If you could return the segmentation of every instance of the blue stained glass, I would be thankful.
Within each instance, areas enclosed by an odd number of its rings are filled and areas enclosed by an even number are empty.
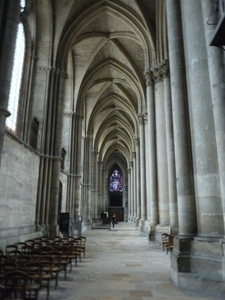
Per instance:
[[[111,176],[109,180],[109,191],[112,192],[123,192],[123,179],[120,173],[117,169],[115,169]]]

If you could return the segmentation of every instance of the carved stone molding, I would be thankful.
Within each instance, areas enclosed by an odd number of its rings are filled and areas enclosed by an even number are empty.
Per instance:
[[[70,117],[68,118],[75,117],[81,117],[79,118],[83,119],[83,116],[76,112],[72,111],[66,111],[62,114],[66,117]]]
[[[135,135],[134,139],[137,146],[141,145],[140,144],[140,138],[136,136]]]
[[[145,74],[146,86],[152,86],[154,83],[154,76],[153,72],[149,69],[147,71],[146,69],[144,76]]]
[[[144,114],[138,114],[138,118],[139,122],[140,125],[144,125],[148,123],[148,117],[147,113],[142,113]]]
[[[149,72],[152,73],[151,77],[152,75],[155,84],[163,81],[164,79],[169,77],[170,75],[169,68],[169,64],[168,60],[165,60],[158,65],[152,68],[151,68]]]

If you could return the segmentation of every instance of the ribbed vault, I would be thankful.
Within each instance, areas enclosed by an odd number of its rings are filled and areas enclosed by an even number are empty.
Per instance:
[[[127,167],[135,147],[134,137],[139,136],[138,121],[137,115],[146,112],[144,72],[154,58],[153,30],[149,22],[146,22],[143,12],[145,8],[135,1],[126,1],[119,5],[116,1],[83,1],[88,5],[83,5],[81,10],[67,27],[67,31],[63,33],[58,62],[63,69],[70,70],[72,64],[74,82],[73,95],[73,106],[75,111],[84,117],[83,124],[83,135],[93,135],[93,149],[99,153],[99,160],[106,162],[116,151],[121,153],[126,162]],[[70,53],[73,59],[68,59]]]

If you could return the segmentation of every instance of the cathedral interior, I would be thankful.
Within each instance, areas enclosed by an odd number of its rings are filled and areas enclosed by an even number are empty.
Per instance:
[[[225,96],[224,39],[225,0],[20,0],[1,0],[0,5],[0,233],[0,247],[4,249],[9,244],[44,235],[56,236],[62,233],[63,222],[67,222],[69,235],[76,233],[78,221],[82,219],[83,231],[91,228],[93,222],[101,221],[101,216],[105,213],[110,218],[115,212],[120,222],[131,222],[147,240],[150,248],[161,247],[161,233],[174,234],[174,248],[171,254],[171,279],[177,287],[191,286],[195,290],[208,288],[212,293],[225,295],[225,133]]]

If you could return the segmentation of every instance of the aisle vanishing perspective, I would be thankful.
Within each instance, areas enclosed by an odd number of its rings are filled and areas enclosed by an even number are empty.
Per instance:
[[[63,274],[60,274],[59,287],[55,290],[52,282],[49,300],[149,300],[202,300],[206,299],[215,300],[215,297],[210,298],[198,296],[176,289],[170,279],[170,256],[161,250],[154,250],[149,248],[147,238],[139,235],[139,232],[129,223],[119,223],[113,232],[107,229],[97,229],[86,231],[82,234],[87,237],[86,253],[86,257],[79,262],[77,267],[73,266],[72,272],[68,271],[67,280],[63,280]],[[46,290],[41,290],[39,300],[46,300]]]

